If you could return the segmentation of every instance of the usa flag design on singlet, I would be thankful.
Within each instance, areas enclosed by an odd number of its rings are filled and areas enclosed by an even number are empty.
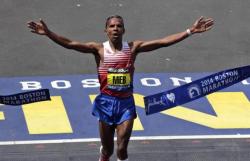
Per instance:
[[[104,62],[99,66],[98,71],[98,76],[101,87],[100,85],[101,94],[102,93],[113,96],[122,97],[127,97],[132,95],[133,89],[133,84],[134,64],[134,60],[132,56],[130,48],[127,42],[123,42],[123,46],[121,51],[113,52],[113,51],[110,46],[109,41],[107,41],[103,43],[104,49]]]

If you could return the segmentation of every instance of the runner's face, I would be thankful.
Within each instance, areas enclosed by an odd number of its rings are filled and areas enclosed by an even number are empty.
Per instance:
[[[122,39],[122,35],[123,35],[125,31],[123,21],[121,19],[117,18],[113,18],[111,19],[110,19],[105,30],[105,31],[107,34],[107,35],[111,41],[123,40]]]

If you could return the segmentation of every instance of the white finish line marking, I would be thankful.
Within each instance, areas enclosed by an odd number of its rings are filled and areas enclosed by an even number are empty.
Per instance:
[[[131,137],[130,141],[145,140],[173,140],[198,139],[229,139],[250,138],[250,135],[242,135],[239,134],[235,135],[202,135],[184,136],[149,136],[135,137]],[[4,141],[0,142],[0,145],[14,145],[31,144],[41,144],[60,143],[69,143],[80,142],[84,143],[93,142],[100,142],[100,139],[98,138],[90,138],[88,139],[68,139],[50,140],[39,140],[21,141]],[[116,138],[115,139],[116,141]]]

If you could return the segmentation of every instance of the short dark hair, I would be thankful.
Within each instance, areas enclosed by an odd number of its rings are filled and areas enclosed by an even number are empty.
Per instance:
[[[108,25],[110,20],[113,18],[116,18],[122,20],[120,21],[124,22],[122,17],[118,15],[112,15],[108,17],[107,17],[105,25],[105,27],[106,29]],[[123,27],[124,27],[124,23],[123,22]]]

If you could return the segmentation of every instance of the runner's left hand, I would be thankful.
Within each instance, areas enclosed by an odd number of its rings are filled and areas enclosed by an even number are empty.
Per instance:
[[[197,20],[195,22],[191,28],[192,29],[190,29],[192,33],[201,33],[207,31],[211,29],[214,23],[214,20],[211,18],[204,18],[203,16],[201,17]]]

